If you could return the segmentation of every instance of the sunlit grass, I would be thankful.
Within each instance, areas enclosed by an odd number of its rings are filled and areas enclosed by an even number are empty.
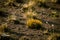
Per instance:
[[[37,13],[35,11],[29,10],[26,12],[25,13],[25,14],[28,19],[31,18],[38,16],[37,15]]]
[[[9,21],[16,20],[16,16],[14,15],[9,15],[8,20]]]
[[[32,29],[36,28],[37,30],[38,26],[40,28],[42,24],[42,21],[35,19],[28,19],[27,22],[27,27],[30,28],[34,28]]]
[[[57,0],[36,0],[41,2],[43,3],[46,2],[57,2]]]
[[[50,34],[52,35],[48,37],[48,40],[60,40],[60,34],[58,33],[54,33],[56,34]]]
[[[5,0],[4,5],[9,5],[7,4],[12,3],[16,0]]]
[[[51,18],[54,19],[60,18],[59,17],[59,13],[56,11],[52,11],[50,15]]]
[[[35,5],[37,3],[34,1],[30,1],[22,6],[25,8],[29,8]]]

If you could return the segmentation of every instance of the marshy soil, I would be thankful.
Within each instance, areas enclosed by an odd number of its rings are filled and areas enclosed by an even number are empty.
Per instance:
[[[0,3],[0,26],[1,24],[7,23],[7,25],[8,27],[6,29],[4,29],[4,33],[3,33],[0,35],[0,40],[60,40],[60,36],[54,38],[49,36],[53,35],[53,34],[59,34],[60,35],[60,3],[59,3],[60,1],[56,3],[38,3],[29,9],[29,8],[25,8],[23,6],[24,3],[28,2],[28,1],[25,2],[24,0],[21,1],[18,1],[18,0],[16,2],[10,3],[8,5],[4,5],[4,3],[2,3],[2,2]],[[27,21],[27,17],[25,16],[25,12],[31,9],[34,11],[38,14],[35,16],[35,19],[41,20],[43,24],[42,25],[43,28],[40,28],[40,29],[29,29],[29,28],[27,28],[26,21]],[[9,18],[12,15],[12,19],[10,21]],[[50,39],[49,38],[50,37]],[[55,39],[56,38],[56,39]]]

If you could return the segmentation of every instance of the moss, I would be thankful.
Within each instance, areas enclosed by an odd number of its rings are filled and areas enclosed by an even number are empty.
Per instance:
[[[0,11],[7,12],[7,9],[9,8],[3,8],[5,7],[1,8],[0,6]]]
[[[18,40],[15,38],[13,38],[9,36],[1,36],[1,39],[0,40],[8,40],[6,39],[11,40]]]

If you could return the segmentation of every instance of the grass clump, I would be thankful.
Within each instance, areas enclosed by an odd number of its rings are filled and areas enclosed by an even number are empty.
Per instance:
[[[46,2],[56,2],[58,0],[37,0],[43,3]]]
[[[20,37],[19,40],[30,40],[28,37],[24,36],[22,37]]]
[[[54,34],[50,36],[49,36],[48,40],[60,40],[60,34],[56,33],[58,34]]]
[[[37,13],[34,11],[30,10],[25,13],[27,14],[25,14],[28,19],[31,18],[33,18],[37,16]]]
[[[15,0],[5,0],[4,5],[9,5],[11,3],[15,2]]]
[[[0,34],[4,33],[4,31],[7,27],[7,23],[3,23],[5,24],[1,24],[0,27]]]
[[[30,1],[23,5],[23,8],[29,8],[33,7],[36,3],[35,1]]]
[[[36,29],[40,29],[42,24],[42,21],[35,19],[28,19],[27,22],[27,27],[29,28]]]
[[[56,11],[52,11],[52,14],[51,12],[50,16],[52,19],[56,19],[59,18],[59,13]]]
[[[15,15],[11,15],[8,17],[8,21],[16,20],[16,16]]]

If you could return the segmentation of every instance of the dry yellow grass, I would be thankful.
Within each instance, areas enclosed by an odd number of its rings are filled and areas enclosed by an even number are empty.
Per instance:
[[[37,13],[31,10],[28,10],[25,14],[27,18],[34,18],[32,17],[37,16]]]
[[[53,34],[47,38],[49,39],[47,40],[58,40],[59,37],[60,39],[60,34],[56,33],[54,34]]]
[[[56,2],[58,0],[37,0],[44,3],[45,2]]]
[[[36,26],[36,29],[39,24],[41,28],[42,22],[42,21],[35,19],[28,19],[27,22],[27,27],[30,28],[35,28]],[[34,27],[34,25],[35,25],[35,26]]]
[[[30,1],[22,6],[25,8],[29,8],[35,5],[37,3],[34,1]]]
[[[16,0],[5,0],[4,5],[9,5],[7,4],[12,3]]]
[[[4,33],[4,29],[7,28],[7,23],[3,23],[5,24],[1,24],[0,27],[0,34]]]
[[[15,15],[11,15],[8,17],[8,21],[16,20],[16,16]]]

